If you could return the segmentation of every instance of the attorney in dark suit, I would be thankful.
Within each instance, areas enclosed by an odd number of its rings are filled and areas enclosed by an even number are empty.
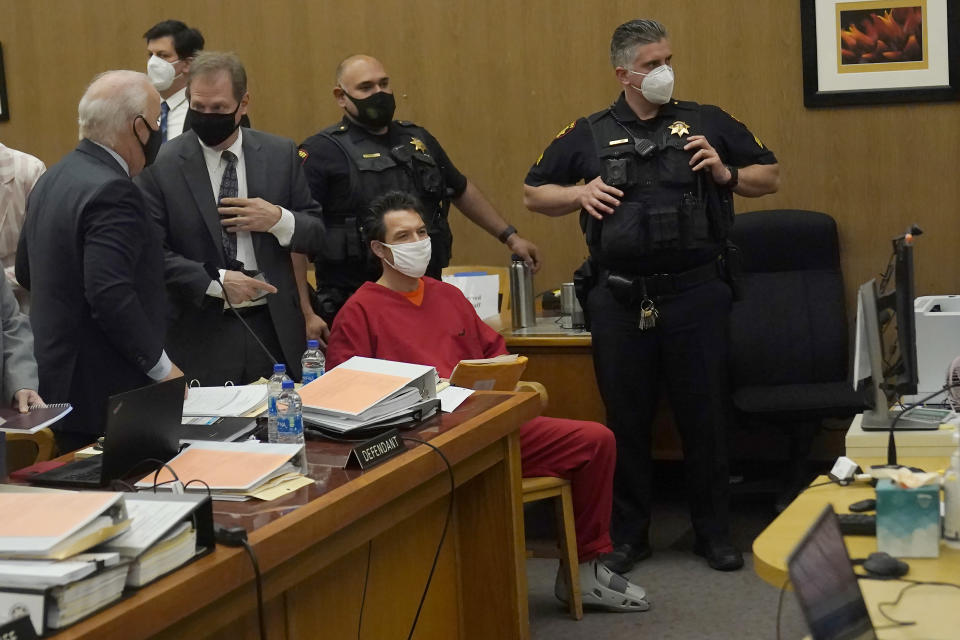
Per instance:
[[[267,347],[274,359],[287,365],[290,377],[299,378],[299,362],[305,347],[305,330],[299,290],[292,266],[291,251],[312,253],[320,248],[323,231],[319,205],[311,198],[294,142],[267,133],[238,127],[249,103],[245,70],[235,55],[204,51],[193,60],[187,91],[193,128],[163,146],[156,163],[137,178],[150,209],[165,234],[166,282],[173,314],[168,327],[167,343],[173,358],[182,366],[188,379],[197,379],[203,385],[220,385],[227,381],[244,383],[272,375],[272,362],[225,304],[225,295]]]
[[[164,352],[164,319],[166,314],[161,238],[146,209],[142,195],[131,180],[150,162],[160,144],[158,125],[161,98],[144,74],[131,71],[111,71],[94,78],[78,105],[80,144],[39,179],[28,201],[26,219],[17,250],[16,277],[32,296],[31,315],[39,373],[39,392],[48,403],[71,402],[75,410],[53,427],[62,452],[90,443],[103,433],[107,396],[181,374]]]

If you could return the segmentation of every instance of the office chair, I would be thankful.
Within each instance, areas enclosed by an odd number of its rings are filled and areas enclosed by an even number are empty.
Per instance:
[[[852,390],[848,368],[848,329],[836,223],[828,214],[799,210],[770,210],[738,214],[730,238],[742,255],[741,299],[733,303],[730,326],[730,369],[734,419],[744,428],[777,428],[789,438],[790,465],[785,489],[777,503],[793,496],[805,483],[804,474],[807,457],[824,418],[850,418],[865,408],[865,396]]]

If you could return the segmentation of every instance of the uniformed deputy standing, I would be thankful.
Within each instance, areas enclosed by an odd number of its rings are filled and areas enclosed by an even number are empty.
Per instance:
[[[664,26],[653,20],[633,20],[615,29],[611,44],[611,61],[623,92],[611,107],[570,124],[559,133],[526,176],[524,198],[530,210],[557,217],[578,210],[591,257],[577,273],[580,294],[592,326],[592,343],[597,380],[618,445],[612,536],[618,548],[606,560],[612,569],[623,573],[650,554],[651,428],[660,382],[665,382],[683,443],[688,497],[696,539],[695,550],[717,570],[740,569],[743,557],[730,540],[728,526],[728,474],[724,417],[728,318],[732,294],[725,277],[723,243],[733,219],[731,191],[750,198],[777,191],[780,176],[775,157],[745,126],[715,106],[672,100],[673,78],[671,49]]]
[[[451,202],[474,223],[507,245],[511,252],[520,256],[536,271],[540,265],[539,251],[533,243],[521,237],[513,226],[507,223],[475,185],[459,172],[435,138],[424,129],[410,122],[393,120],[395,102],[388,75],[379,61],[366,55],[354,55],[338,64],[333,95],[344,112],[342,121],[305,140],[300,148],[303,165],[313,196],[322,205],[327,231],[324,253],[315,257],[318,292],[315,308],[328,324],[348,297],[365,281],[378,279],[380,271],[379,260],[371,260],[358,228],[370,202],[377,196],[394,189],[417,194],[428,213],[427,223],[432,246],[432,257],[426,274],[439,280],[441,269],[450,263],[453,237],[446,217]]]

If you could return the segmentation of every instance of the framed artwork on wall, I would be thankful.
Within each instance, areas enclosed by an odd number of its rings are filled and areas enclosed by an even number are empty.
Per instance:
[[[953,0],[801,0],[801,15],[804,103],[807,107],[955,100],[960,94],[960,10]]]
[[[6,87],[2,49],[2,45],[0,45],[0,121],[4,121],[9,120],[9,111]]]

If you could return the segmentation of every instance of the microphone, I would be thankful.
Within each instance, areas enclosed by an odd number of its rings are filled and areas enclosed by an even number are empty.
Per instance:
[[[221,289],[224,299],[228,306],[247,331],[256,341],[267,357],[274,365],[279,364],[257,335],[246,322],[233,305],[229,298],[219,273],[219,269],[211,263],[205,262],[203,266],[207,274],[218,284]]]

